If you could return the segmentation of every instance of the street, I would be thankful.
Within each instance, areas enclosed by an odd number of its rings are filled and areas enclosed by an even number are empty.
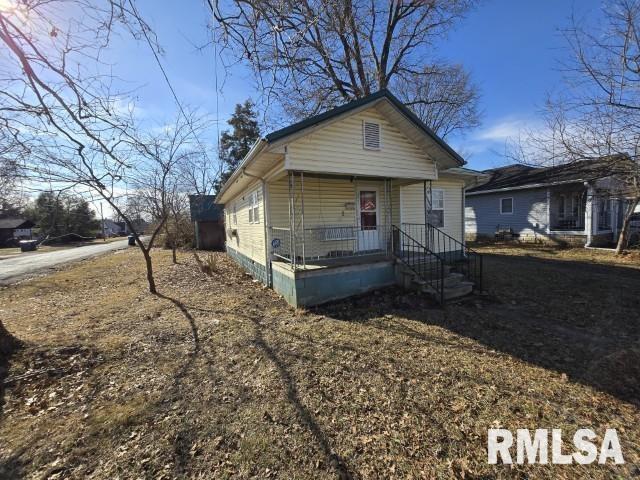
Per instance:
[[[58,265],[83,259],[117,250],[127,248],[127,239],[101,244],[97,244],[82,246],[74,248],[43,253],[35,252],[30,252],[5,258],[0,261],[0,285],[6,285],[17,281],[27,276]]]

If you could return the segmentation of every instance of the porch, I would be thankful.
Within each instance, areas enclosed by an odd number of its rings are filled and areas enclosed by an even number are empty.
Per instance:
[[[558,232],[563,233],[585,234],[585,225],[587,202],[587,188],[580,184],[568,185],[550,188],[548,192],[549,210],[549,223],[550,233]]]
[[[471,277],[479,283],[481,267],[479,258],[458,239],[431,224],[430,220],[445,224],[444,193],[434,195],[433,182],[426,180],[315,175],[299,172],[288,172],[286,178],[269,183],[268,196],[269,211],[272,217],[267,232],[273,287],[294,305],[311,305],[349,296],[398,283],[404,286],[416,287],[433,294],[441,301],[463,282]],[[421,217],[421,223],[402,222],[403,218],[416,219]],[[463,286],[467,294],[474,284],[467,281]],[[411,187],[411,195],[401,195],[406,187]],[[448,228],[457,227],[457,222],[450,220]],[[461,202],[453,207],[461,210]],[[458,186],[460,198],[463,188]]]

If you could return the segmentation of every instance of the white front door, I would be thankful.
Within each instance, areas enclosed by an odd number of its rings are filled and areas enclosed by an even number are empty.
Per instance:
[[[369,188],[367,189],[358,190],[357,194],[358,208],[358,251],[368,251],[380,249],[379,215],[378,194],[377,190]]]

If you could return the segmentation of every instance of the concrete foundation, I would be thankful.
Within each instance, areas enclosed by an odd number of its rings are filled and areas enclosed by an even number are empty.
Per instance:
[[[396,284],[393,260],[384,260],[362,264],[326,267],[303,270],[292,270],[289,265],[277,262],[272,263],[272,269],[273,289],[284,297],[288,303],[296,307],[317,305],[363,293]]]

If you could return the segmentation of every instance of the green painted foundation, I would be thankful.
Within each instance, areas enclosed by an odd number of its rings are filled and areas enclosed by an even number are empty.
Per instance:
[[[273,289],[284,297],[287,302],[296,307],[317,305],[345,298],[396,284],[393,261],[385,260],[376,262],[356,265],[321,268],[309,270],[293,271],[286,265],[276,263],[272,264]]]
[[[245,255],[239,252],[228,246],[226,250],[229,255],[242,267],[250,274],[256,279],[262,282],[263,284],[268,285],[267,271],[265,266],[251,259]]]

